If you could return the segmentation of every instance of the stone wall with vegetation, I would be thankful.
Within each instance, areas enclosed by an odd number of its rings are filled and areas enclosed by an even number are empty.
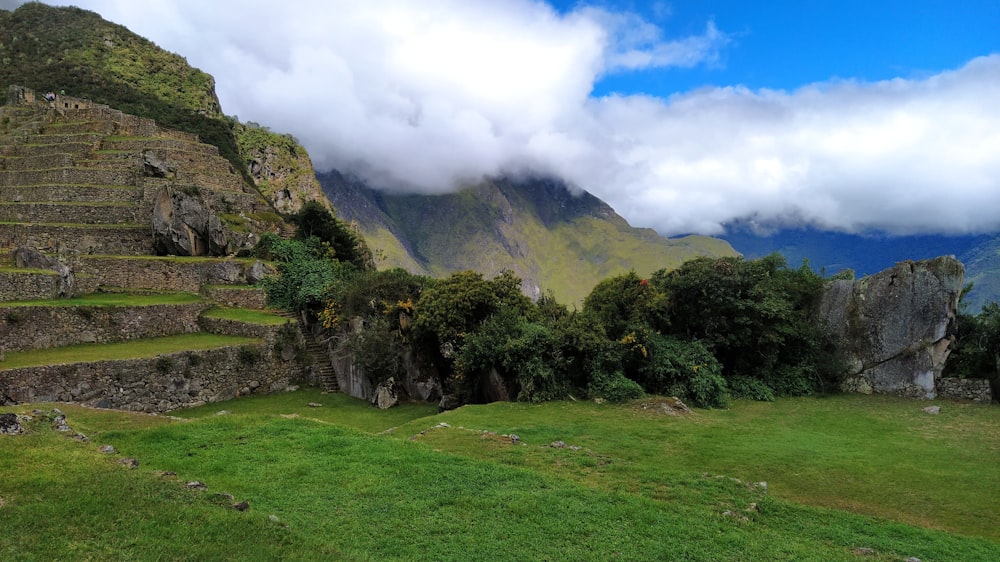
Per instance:
[[[968,400],[979,402],[990,403],[993,397],[989,379],[940,378],[937,383],[937,396],[940,398],[960,400]]]
[[[295,359],[285,360],[273,352],[272,344],[265,343],[209,350],[182,352],[164,355],[155,358],[68,364],[0,370],[0,401],[31,402],[68,401],[91,406],[150,412],[160,412],[226,400],[245,395],[280,391],[298,378],[301,369]]]
[[[206,297],[215,302],[226,306],[238,308],[259,309],[267,308],[267,294],[262,288],[251,286],[204,286],[201,291]]]
[[[200,302],[191,304],[171,305],[86,307],[37,306],[0,307],[0,324],[3,336],[3,345],[7,351],[53,348],[82,343],[105,343],[195,332],[199,331],[198,316],[209,305]]]
[[[89,225],[85,228],[47,224],[0,224],[0,248],[30,247],[49,253],[68,251],[84,254],[121,255],[152,255],[153,245],[153,238],[149,227],[136,228],[130,227]]]
[[[204,284],[248,284],[247,273],[254,261],[237,259],[223,261],[201,260],[197,258],[164,258],[122,259],[111,257],[100,257],[86,256],[75,260],[70,265],[76,274],[88,274],[100,277],[103,284],[114,287],[198,292]]]

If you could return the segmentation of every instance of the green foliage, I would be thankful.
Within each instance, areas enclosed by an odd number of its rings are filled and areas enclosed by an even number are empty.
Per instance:
[[[341,320],[346,321],[355,317],[367,318],[400,313],[412,314],[414,305],[420,298],[425,288],[433,284],[434,280],[430,278],[412,274],[402,269],[396,268],[388,270],[362,271],[355,276],[351,282],[342,286],[343,291],[339,294],[335,294],[331,296],[338,306],[337,313]]]
[[[400,332],[383,317],[376,316],[368,319],[360,331],[349,333],[341,343],[337,353],[349,353],[354,362],[374,386],[392,377],[399,377],[405,373],[405,367],[403,362],[404,346]]]
[[[619,371],[608,373],[595,373],[587,388],[587,392],[590,397],[603,399],[615,403],[625,402],[643,397],[645,393],[639,384],[628,378]]]
[[[374,259],[370,250],[364,240],[351,226],[335,217],[330,210],[315,201],[309,201],[303,205],[299,212],[291,219],[299,226],[295,237],[304,241],[310,238],[316,238],[330,248],[330,255],[338,260],[351,263],[359,269],[364,270],[374,269]]]
[[[645,326],[657,331],[665,329],[668,325],[667,312],[667,302],[663,293],[650,286],[647,280],[640,279],[634,271],[601,281],[584,300],[584,311],[603,327],[609,338],[620,339],[637,327]]]
[[[746,399],[769,402],[775,400],[775,395],[773,390],[763,382],[754,378],[742,376],[735,376],[728,379],[727,384],[732,397],[738,399]]]
[[[330,258],[328,248],[315,237],[305,240],[284,240],[272,234],[263,235],[255,251],[260,258],[277,261],[278,275],[269,276],[261,282],[267,292],[269,301],[273,306],[290,311],[307,311],[316,313],[321,310],[330,293],[338,290],[338,286],[345,284],[357,273],[357,269],[352,263],[339,261]]]
[[[721,375],[721,366],[712,354],[698,341],[682,341],[675,338],[654,333],[644,337],[644,343],[636,342],[628,354],[632,356],[627,374],[638,382],[647,392],[677,396],[698,407],[724,407],[728,401],[727,386]],[[642,351],[637,353],[636,347]]]
[[[775,254],[752,262],[741,258],[695,259],[672,271],[660,271],[653,275],[653,284],[669,296],[670,332],[678,337],[698,340],[704,343],[722,365],[725,377],[744,376],[758,379],[781,394],[805,394],[823,389],[823,381],[815,366],[823,364],[820,337],[812,315],[823,281],[804,264],[799,270],[788,270],[781,256]]]
[[[995,396],[1000,395],[1000,304],[991,301],[984,305],[979,313],[975,315],[968,314],[964,306],[956,319],[954,331],[955,341],[952,346],[952,351],[946,364],[944,376],[966,378],[985,378],[990,379]],[[962,295],[963,299],[972,287],[968,285]]]
[[[482,397],[481,384],[488,378],[491,371],[495,370],[504,381],[512,399],[535,402],[563,397],[566,393],[565,380],[560,371],[562,361],[560,355],[556,336],[551,329],[543,325],[527,321],[520,312],[510,308],[502,308],[498,313],[490,317],[479,330],[468,336],[456,359],[456,366],[463,393],[476,399]]]

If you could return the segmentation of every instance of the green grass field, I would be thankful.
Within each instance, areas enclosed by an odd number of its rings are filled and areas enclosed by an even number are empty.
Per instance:
[[[0,560],[223,560],[898,560],[1000,560],[1000,516],[995,509],[1000,480],[1000,408],[943,402],[938,417],[920,411],[929,403],[865,396],[787,399],[771,403],[736,402],[730,410],[699,410],[681,417],[662,414],[654,399],[623,405],[566,402],[469,406],[440,415],[429,405],[408,405],[383,412],[345,396],[301,391],[265,397],[254,397],[156,416],[60,405],[73,429],[91,437],[85,444],[50,429],[49,421],[38,415],[29,435],[0,437]],[[117,462],[123,456],[138,458],[141,467],[131,471]],[[108,456],[97,451],[100,444],[111,444],[120,451]],[[189,490],[186,481],[205,482],[206,491]],[[4,413],[52,405],[1,407]],[[251,509],[237,512],[231,504],[247,499]],[[768,481],[766,493],[752,483]]]

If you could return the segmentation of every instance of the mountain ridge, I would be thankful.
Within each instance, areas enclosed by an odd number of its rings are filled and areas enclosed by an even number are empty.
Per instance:
[[[539,177],[488,179],[453,193],[436,195],[396,194],[375,189],[358,179],[336,171],[319,174],[320,183],[343,219],[358,224],[367,239],[384,241],[391,236],[396,242],[382,243],[385,265],[439,277],[463,269],[476,269],[490,276],[508,268],[522,278],[524,292],[536,298],[551,291],[560,302],[577,305],[601,279],[633,270],[643,276],[663,268],[673,268],[692,257],[736,255],[729,243],[712,237],[693,236],[671,239],[662,237],[651,229],[635,228],[598,197],[586,192],[575,192],[557,178]]]

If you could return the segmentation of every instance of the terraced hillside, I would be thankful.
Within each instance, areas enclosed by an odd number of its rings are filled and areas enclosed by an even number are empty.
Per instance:
[[[12,87],[0,111],[0,274],[0,403],[56,400],[147,411],[160,411],[252,393],[280,390],[309,372],[305,344],[294,320],[265,311],[266,297],[254,283],[272,270],[268,264],[243,256],[264,231],[280,232],[286,226],[257,191],[247,185],[216,147],[201,143],[195,135],[161,128],[153,122],[84,100],[62,96],[48,102],[25,88]]]

